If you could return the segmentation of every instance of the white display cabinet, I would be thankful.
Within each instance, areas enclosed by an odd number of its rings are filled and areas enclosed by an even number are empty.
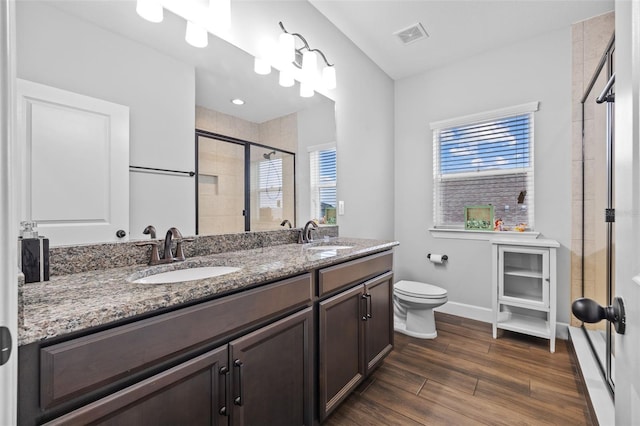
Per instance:
[[[556,250],[559,245],[558,241],[545,239],[526,240],[504,239],[494,239],[492,243],[492,263],[493,267],[492,286],[493,320],[493,337],[497,339],[497,329],[503,329],[549,339],[551,352],[555,352],[556,320]]]

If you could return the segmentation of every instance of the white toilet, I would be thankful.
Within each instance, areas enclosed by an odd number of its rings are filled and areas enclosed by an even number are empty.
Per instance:
[[[433,309],[447,302],[447,291],[437,286],[420,282],[402,280],[394,284],[394,329],[399,332],[413,337],[425,339],[432,339],[437,337]]]

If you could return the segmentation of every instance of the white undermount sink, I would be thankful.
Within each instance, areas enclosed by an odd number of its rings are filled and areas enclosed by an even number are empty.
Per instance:
[[[134,280],[133,283],[140,284],[165,284],[182,282],[209,278],[224,275],[238,271],[241,268],[224,266],[215,266],[213,267],[196,267],[159,273]]]
[[[319,250],[323,251],[330,250],[334,250],[351,249],[352,247],[353,246],[335,245],[324,245],[320,246],[317,246],[307,247],[308,250]]]

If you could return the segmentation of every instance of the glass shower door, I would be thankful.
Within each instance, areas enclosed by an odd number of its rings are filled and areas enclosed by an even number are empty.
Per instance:
[[[614,270],[615,250],[613,212],[614,204],[613,158],[614,140],[613,128],[614,102],[596,102],[614,73],[613,62],[614,45],[611,43],[600,64],[582,101],[583,157],[583,182],[582,277],[583,297],[592,299],[602,306],[611,306],[614,291]],[[609,387],[613,392],[613,383],[615,360],[612,325],[608,320],[593,324],[583,323],[583,327]]]

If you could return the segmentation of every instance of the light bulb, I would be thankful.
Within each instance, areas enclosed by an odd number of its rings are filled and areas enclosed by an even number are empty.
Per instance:
[[[294,85],[295,81],[294,82],[294,77],[291,69],[290,68],[286,68],[282,70],[281,69],[279,76],[279,84],[283,87],[290,87]]]
[[[190,21],[187,21],[185,40],[191,45],[195,47],[202,48],[206,47],[208,44],[208,33],[206,29],[202,27],[197,25]]]
[[[158,23],[163,20],[163,8],[159,1],[155,0],[137,0],[136,9],[138,15],[147,20],[151,22]]]
[[[324,66],[322,73],[322,81],[324,86],[328,89],[336,89],[336,74],[334,66]]]
[[[306,98],[308,98],[314,96],[314,92],[312,83],[302,81],[300,85],[300,96]]]
[[[216,29],[223,30],[228,30],[231,25],[231,7],[230,0],[209,0],[209,9],[213,23]]]
[[[315,52],[307,50],[303,54],[303,61],[302,65],[303,79],[310,83],[313,83],[315,79],[315,74],[317,71],[317,56]]]
[[[254,60],[254,69],[255,73],[262,75],[266,75],[270,74],[271,70],[271,65],[265,60],[259,57],[255,57]]]
[[[294,36],[288,33],[282,33],[279,37],[279,41],[278,48],[280,59],[284,65],[295,61],[295,41]]]

